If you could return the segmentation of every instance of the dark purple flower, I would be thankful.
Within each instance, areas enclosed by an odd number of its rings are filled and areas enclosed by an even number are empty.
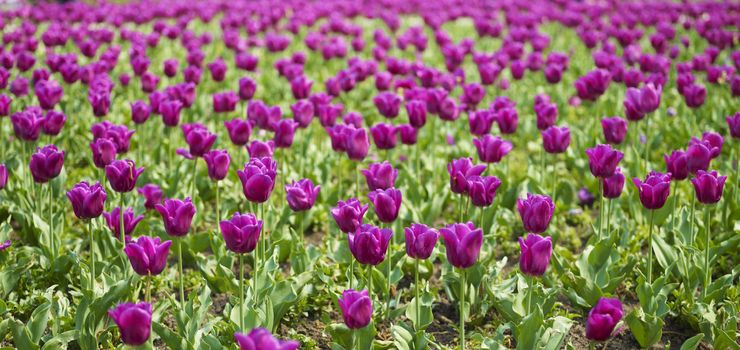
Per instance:
[[[25,141],[35,141],[39,138],[44,121],[40,114],[37,114],[29,111],[15,112],[10,118],[15,135],[19,138]]]
[[[439,234],[438,231],[423,224],[414,224],[404,230],[405,234],[406,252],[409,257],[422,260],[427,259],[431,256],[438,239]]]
[[[486,207],[491,205],[496,195],[496,191],[501,184],[501,182],[496,176],[487,176],[483,177],[479,176],[472,176],[467,178],[467,190],[473,205],[480,207]]]
[[[251,158],[249,162],[245,166],[243,170],[236,171],[242,183],[243,192],[247,200],[256,203],[264,203],[269,197],[274,187],[276,174],[277,163],[273,159],[266,157],[261,158]]]
[[[186,235],[190,229],[193,217],[197,210],[188,196],[184,201],[177,199],[166,199],[163,204],[156,204],[155,208],[160,214],[163,220],[166,232],[171,236],[181,237]]]
[[[664,174],[654,171],[647,175],[646,179],[643,183],[639,178],[633,178],[633,182],[638,190],[640,200],[644,207],[651,210],[659,209],[663,207],[670,193],[670,181],[671,175],[670,173]]]
[[[488,110],[478,110],[480,111],[471,112],[469,115],[469,122],[470,131],[472,135],[481,136],[485,135],[489,133],[493,122],[495,118],[494,114]]]
[[[60,101],[63,96],[63,88],[54,80],[42,80],[37,82],[34,88],[35,94],[38,100],[39,104],[42,109],[47,110],[53,109],[56,104]]]
[[[168,127],[175,127],[179,124],[180,118],[180,113],[183,107],[183,103],[178,100],[168,100],[160,102],[157,110],[161,114],[163,123]]]
[[[292,119],[281,119],[281,120],[273,124],[273,129],[275,133],[273,139],[276,146],[280,148],[289,148],[293,143],[296,129],[299,125]]]
[[[61,172],[64,162],[65,153],[53,145],[48,145],[41,148],[37,147],[37,151],[33,154],[29,163],[29,168],[33,178],[36,183],[45,183],[50,181],[57,177]]]
[[[254,328],[249,334],[239,333],[234,333],[235,340],[240,350],[297,350],[301,345],[296,341],[291,340],[287,341],[281,341],[275,338],[267,329],[261,328]]]
[[[4,189],[6,187],[8,180],[9,176],[6,164],[0,163],[0,190]]]
[[[211,150],[211,151],[204,153],[203,157],[206,163],[209,176],[212,180],[217,181],[223,180],[227,176],[231,159],[227,151],[225,150]]]
[[[345,134],[345,149],[348,156],[351,160],[362,161],[367,155],[369,151],[369,139],[365,128],[359,128],[347,127]]]
[[[209,151],[216,140],[217,136],[209,131],[205,126],[197,123],[191,124],[183,124],[181,128],[186,141],[189,146],[189,153],[193,156],[198,157],[202,157],[205,153]]]
[[[337,205],[337,206],[331,209],[331,213],[340,230],[345,233],[350,233],[356,231],[362,224],[364,216],[368,208],[368,205],[363,206],[358,199],[352,198],[345,202],[340,200]]]
[[[690,108],[694,109],[699,107],[704,104],[707,92],[704,86],[694,84],[690,84],[683,89],[683,94],[685,101],[686,105]]]
[[[106,221],[108,227],[114,235],[115,238],[121,238],[120,227],[121,229],[120,220],[121,216],[120,207],[115,207],[109,212],[104,212],[103,215]],[[144,215],[134,216],[134,208],[126,208],[123,213],[124,233],[125,236],[130,236],[140,221],[144,219]]]
[[[54,136],[58,135],[61,131],[65,124],[67,119],[63,112],[52,110],[46,111],[46,115],[42,127],[43,132],[48,135]]]
[[[391,124],[379,123],[370,128],[371,135],[375,144],[378,149],[393,149],[396,145],[396,127]]]
[[[136,184],[138,178],[144,170],[144,167],[136,168],[135,163],[131,160],[115,160],[105,167],[106,176],[112,189],[120,193],[124,193],[132,191]]]
[[[712,151],[711,147],[708,143],[695,138],[692,138],[689,144],[686,152],[687,162],[687,166],[689,173],[695,174],[699,170],[707,170],[712,159]]]
[[[349,247],[352,254],[359,263],[366,265],[377,265],[385,260],[387,249],[393,234],[391,230],[386,228],[382,229],[368,224],[363,224],[354,231],[348,233],[348,237]]]
[[[306,100],[299,100],[290,107],[293,114],[293,120],[297,123],[299,128],[305,128],[309,126],[313,118],[314,113],[314,109],[313,105],[310,101]]]
[[[146,209],[151,210],[156,209],[156,205],[162,203],[163,193],[161,189],[157,185],[151,184],[146,184],[137,190],[145,199],[144,205]]]
[[[726,119],[730,133],[730,135],[734,138],[740,138],[740,112],[736,112],[733,116],[727,116]]]
[[[137,124],[141,124],[147,121],[151,114],[152,110],[150,106],[146,102],[138,100],[131,104],[131,118],[133,122]]]
[[[495,119],[499,128],[500,132],[504,134],[513,134],[517,129],[519,120],[517,112],[515,108],[511,107],[507,107],[501,109],[496,112]]]
[[[591,173],[596,177],[601,177],[603,178],[611,176],[614,172],[618,164],[624,156],[622,152],[615,150],[609,145],[604,144],[600,144],[593,148],[590,148],[585,151],[589,159],[589,165]]]
[[[664,155],[664,159],[666,164],[666,169],[668,173],[670,173],[673,180],[683,180],[687,178],[689,173],[688,162],[688,158],[687,153],[681,150],[675,150],[669,155]]]
[[[256,248],[263,225],[263,221],[259,220],[252,214],[242,214],[235,212],[231,219],[221,221],[219,225],[223,237],[227,247],[231,251],[238,254],[243,254],[251,252]]]
[[[401,140],[401,143],[405,145],[412,145],[416,144],[418,135],[418,130],[409,124],[401,124],[396,127],[396,130]]]
[[[558,113],[557,106],[553,103],[538,103],[540,104],[535,104],[534,108],[537,119],[536,123],[539,130],[545,130],[554,125],[557,119]]]
[[[723,136],[715,132],[704,132],[702,136],[702,140],[705,144],[709,145],[711,153],[711,157],[714,158],[718,157],[721,153],[724,141]]]
[[[587,339],[598,341],[606,341],[612,334],[616,326],[622,318],[623,316],[622,304],[617,298],[607,298],[603,297],[598,300],[596,305],[592,308],[588,315],[585,334]]]
[[[114,161],[117,153],[115,144],[110,139],[104,138],[98,138],[90,143],[90,147],[92,152],[92,156],[94,165],[98,168],[104,168],[109,164]]]
[[[581,206],[589,207],[594,203],[595,199],[594,195],[585,187],[582,187],[582,188],[578,190],[577,195],[578,201]]]
[[[225,92],[212,94],[212,98],[213,110],[216,113],[220,113],[231,112],[236,109],[236,105],[239,100],[239,98],[235,92],[231,91],[227,91]]]
[[[227,67],[225,63],[222,58],[218,58],[207,65],[208,68],[211,74],[212,79],[217,82],[220,82],[224,80],[226,75]]]
[[[486,166],[484,165],[473,165],[471,158],[461,158],[457,159],[453,159],[447,166],[448,173],[450,177],[450,186],[453,193],[462,194],[467,193],[468,185],[467,178],[473,176],[478,176],[485,170]]]
[[[621,144],[626,136],[627,130],[627,121],[621,118],[617,117],[612,117],[610,118],[603,118],[601,121],[602,128],[604,137],[606,142],[610,144]]]
[[[123,343],[127,345],[138,346],[146,343],[150,336],[151,331],[152,313],[152,305],[146,302],[136,304],[130,303],[120,304],[115,308],[108,311],[109,317],[114,320],[119,329]]]
[[[366,179],[369,190],[374,191],[378,189],[386,189],[394,187],[398,174],[398,172],[389,162],[385,161],[382,163],[371,163],[367,169],[360,170]]]
[[[84,220],[97,218],[102,214],[107,196],[103,186],[98,182],[92,185],[84,181],[77,184],[65,194],[72,205],[75,215],[79,218]]]
[[[369,298],[367,290],[358,291],[350,290],[345,290],[342,295],[342,298],[337,299],[342,313],[345,325],[351,329],[360,329],[366,327],[371,322],[373,311],[372,300]]]
[[[422,101],[416,100],[407,101],[405,106],[410,124],[416,128],[420,128],[425,125],[427,116],[426,103]]]
[[[530,276],[543,276],[549,264],[552,253],[552,242],[551,237],[544,237],[531,233],[527,235],[526,240],[519,236],[520,249],[521,253],[519,263],[521,272]]]
[[[398,216],[402,200],[402,194],[400,190],[391,187],[387,189],[378,189],[368,193],[368,197],[373,205],[376,215],[381,222],[388,223],[395,221]]]
[[[302,179],[297,182],[293,182],[289,185],[285,185],[286,199],[290,208],[296,212],[305,211],[312,208],[320,191],[321,186],[315,186],[310,179]]]
[[[512,150],[513,146],[509,141],[504,140],[499,137],[490,135],[486,135],[481,138],[473,139],[473,143],[477,151],[480,160],[487,163],[497,163]]]
[[[444,228],[440,229],[440,233],[443,238],[446,249],[446,254],[448,262],[453,266],[462,269],[468,268],[474,265],[477,261],[482,243],[483,237],[483,233],[481,229],[476,229],[472,222],[466,223],[457,223],[448,225]]]
[[[622,173],[620,168],[617,168],[613,175],[610,176],[603,179],[603,196],[610,199],[618,198],[621,194],[623,190],[625,181],[625,177]]]
[[[373,98],[373,102],[378,110],[380,114],[387,118],[395,118],[399,113],[401,102],[401,98],[394,93],[390,92],[382,92]]]
[[[253,140],[247,148],[250,158],[262,158],[266,157],[271,158],[273,155],[275,148],[275,144],[273,140],[269,140],[264,142],[257,140]]]
[[[172,241],[160,242],[160,238],[156,237],[141,236],[136,240],[129,241],[124,249],[125,253],[128,257],[133,270],[138,274],[142,276],[150,276],[159,275],[167,265],[167,259]]]
[[[696,197],[700,203],[707,204],[713,204],[718,202],[721,198],[727,177],[725,176],[718,176],[716,171],[709,172],[701,170],[699,170],[696,175],[691,181],[694,186]]]
[[[517,208],[521,218],[525,231],[531,233],[536,233],[538,234],[546,231],[552,217],[555,207],[554,203],[550,197],[545,195],[535,195],[528,193],[526,199],[517,199]]]
[[[243,119],[236,118],[229,121],[225,121],[224,124],[228,132],[231,142],[236,145],[241,146],[246,145],[251,135],[252,127],[248,121]]]
[[[552,126],[541,132],[543,142],[543,146],[546,152],[553,154],[561,153],[565,152],[570,144],[570,130],[566,127],[560,127]]]

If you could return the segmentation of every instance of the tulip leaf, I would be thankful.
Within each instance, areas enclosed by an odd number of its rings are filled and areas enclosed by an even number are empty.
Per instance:
[[[695,350],[699,345],[704,336],[703,332],[698,334],[688,339],[681,345],[680,350]]]

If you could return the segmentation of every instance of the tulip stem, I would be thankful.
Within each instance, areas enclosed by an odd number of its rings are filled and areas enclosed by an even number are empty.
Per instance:
[[[191,191],[191,198],[195,204],[196,187],[197,173],[197,169],[198,157],[194,157],[193,160],[192,174]]]
[[[643,165],[644,163],[643,170],[644,168],[646,172],[648,167],[649,167],[648,150],[649,146],[649,134],[650,120],[649,116],[646,116],[645,139],[645,143],[643,151]]]
[[[177,239],[178,247],[178,258],[179,276],[180,284],[179,282],[180,302],[182,308],[184,305],[184,277],[183,272],[182,249],[182,238],[178,237]]]
[[[124,219],[124,194],[122,191],[120,194],[119,219],[119,227],[120,231],[119,233],[122,245],[125,249],[125,240]]]
[[[599,200],[599,224],[598,239],[600,240],[602,239],[603,225],[604,198],[603,193],[604,193],[603,188],[603,178],[599,177],[598,179],[599,187],[599,191],[600,195]]]
[[[390,319],[391,297],[391,279],[392,267],[391,269],[392,261],[392,256],[390,253],[390,243],[389,246],[389,252],[387,255],[387,289],[386,312],[386,319]]]
[[[356,195],[356,196],[359,200],[361,192],[360,185],[360,178],[359,180],[360,174],[360,167],[361,163],[358,162],[357,167],[356,165],[355,175]]]
[[[710,213],[711,209],[711,205],[705,205],[705,230],[706,234],[705,238],[704,255],[704,267],[705,271],[704,286],[702,290],[702,297],[706,297],[707,293],[707,289],[709,288],[711,281],[711,272],[709,266],[710,257],[709,256],[710,252],[709,248],[711,241],[710,242],[711,224],[711,217]]]
[[[527,316],[531,314],[531,301],[534,285],[534,278],[532,277],[525,276],[525,278],[527,282],[527,286],[526,305],[526,312]]]
[[[239,313],[240,317],[239,322],[240,320],[240,330],[244,331],[244,314],[243,316],[244,308],[244,277],[243,258],[243,254],[239,254],[239,262],[240,278],[239,282],[240,290],[239,298],[240,296],[240,311]]]
[[[53,209],[53,188],[50,182],[49,184],[48,189],[48,206],[47,211],[48,209],[49,227],[49,235],[51,254],[52,259],[55,258],[57,253],[56,244],[54,237]]]
[[[349,288],[347,289],[352,289],[353,285],[354,264],[354,257],[353,257],[350,262],[348,274],[348,280]]]
[[[366,275],[368,290],[368,294],[371,301],[372,301],[373,289],[373,283],[372,272],[373,266],[368,264],[367,267],[367,275]]]
[[[540,176],[540,182],[541,184],[544,183],[545,163],[545,159],[544,152],[545,154],[544,147],[540,149],[540,166],[541,172],[539,178]]]
[[[358,349],[357,345],[356,332],[355,330],[351,330],[351,349],[356,350]]]
[[[695,196],[690,196],[692,197],[690,221],[690,238],[689,236],[690,242],[688,243],[692,246],[695,240],[695,212],[696,196],[694,195]]]
[[[677,212],[676,207],[677,209],[677,201],[679,193],[678,190],[678,184],[675,185],[677,186],[673,186],[673,192],[674,190],[673,199],[673,208],[671,214],[671,231],[675,231],[675,221]]]
[[[460,350],[465,350],[465,314],[464,308],[465,298],[466,272],[463,268],[460,271],[460,294],[459,303],[460,325]]]
[[[648,265],[647,269],[648,269],[647,273],[648,283],[652,285],[652,270],[653,252],[652,245],[653,225],[654,215],[655,211],[650,209],[650,221],[649,225],[648,246]]]
[[[607,239],[611,239],[611,226],[610,224],[611,214],[612,200],[608,200],[610,201],[607,201],[606,223],[606,231]],[[603,196],[602,199],[603,201]]]
[[[151,272],[147,272],[146,281],[146,298],[145,300],[149,303],[153,302],[152,301],[151,296],[151,278],[152,280]]]
[[[94,297],[95,283],[95,261],[94,240],[93,227],[92,222],[92,218],[88,222],[88,230],[90,242],[90,292]]]
[[[414,284],[415,288],[415,296],[416,318],[416,323],[417,331],[420,330],[421,321],[420,316],[421,315],[420,310],[419,287],[419,259],[415,259],[415,280]]]

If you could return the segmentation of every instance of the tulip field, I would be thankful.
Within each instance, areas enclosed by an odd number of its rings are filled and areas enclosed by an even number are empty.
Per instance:
[[[136,1],[2,2],[0,15],[0,349],[374,350],[467,349],[740,349],[740,173],[740,2],[724,0],[646,1],[504,0],[284,0],[140,0]]]

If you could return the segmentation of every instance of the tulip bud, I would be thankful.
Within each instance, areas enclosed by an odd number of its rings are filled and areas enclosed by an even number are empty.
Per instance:
[[[29,168],[35,183],[45,183],[50,181],[57,177],[61,172],[64,162],[65,152],[57,149],[57,147],[53,145],[48,145],[41,148],[37,148],[37,152],[33,154],[29,163]]]
[[[4,164],[0,163],[0,190],[4,189],[6,187],[8,180],[9,176],[7,168],[8,167]]]
[[[546,231],[552,217],[555,207],[551,198],[544,195],[535,195],[528,193],[526,199],[517,199],[517,206],[525,231],[531,233],[541,233]]]
[[[497,189],[501,185],[501,181],[497,177],[493,176],[479,177],[481,176],[472,176],[467,178],[467,183],[468,193],[471,199],[472,204],[479,207],[486,207],[492,204],[496,194]]]
[[[366,265],[377,265],[385,260],[387,249],[393,234],[391,230],[386,228],[382,229],[368,224],[362,224],[356,231],[348,233],[348,241],[350,250],[355,259],[360,263]]]
[[[223,180],[227,176],[229,168],[230,162],[230,156],[226,150],[212,150],[202,155],[206,163],[209,176],[212,180],[217,181]]]
[[[596,177],[602,177],[602,178],[611,176],[614,172],[618,164],[624,156],[622,152],[615,150],[610,145],[600,144],[593,148],[590,148],[585,151],[589,159],[589,165],[591,173]]]
[[[296,212],[308,210],[312,208],[320,191],[320,186],[316,186],[308,179],[302,179],[297,182],[293,182],[289,185],[285,185],[286,199],[291,209]]]
[[[164,222],[165,229],[168,235],[172,236],[181,237],[186,235],[190,229],[193,217],[196,213],[196,209],[189,197],[184,200],[174,199],[166,199],[163,204],[159,204],[155,205],[155,209],[159,212]]]
[[[727,177],[725,176],[718,176],[717,171],[708,172],[701,170],[699,170],[696,175],[691,181],[694,186],[696,197],[700,203],[707,204],[716,204],[721,198]]]
[[[83,181],[75,185],[72,189],[67,192],[67,197],[72,205],[75,215],[82,220],[98,218],[102,213],[104,209],[104,205],[107,195],[102,185],[98,182],[91,186],[88,182]],[[0,170],[0,184],[2,184],[2,172],[3,166]],[[7,179],[7,171],[6,173],[6,181]]]
[[[145,199],[144,205],[147,210],[151,210],[155,209],[157,204],[161,204],[163,196],[163,192],[157,185],[151,184],[146,184],[137,190]]]
[[[551,237],[543,237],[536,234],[529,234],[526,239],[526,240],[519,236],[519,241],[521,253],[519,263],[521,272],[527,275],[534,276],[543,276],[548,266],[552,252],[552,242]]]
[[[117,307],[108,311],[108,315],[115,322],[119,329],[123,343],[132,346],[137,346],[145,344],[150,336],[151,331],[152,313],[152,308],[149,303],[143,302],[138,304],[128,303],[119,304]]]
[[[473,176],[478,176],[485,170],[486,166],[484,165],[473,165],[471,158],[461,158],[452,160],[452,162],[447,165],[448,173],[450,176],[450,186],[453,193],[462,194],[467,193],[468,185],[467,178]]]
[[[607,143],[616,145],[622,143],[626,135],[627,131],[627,123],[624,119],[617,117],[610,118],[605,118],[601,121],[604,138]]]
[[[423,224],[413,224],[404,230],[405,232],[406,252],[409,257],[422,260],[430,257],[433,251],[439,236],[438,231]]]
[[[167,265],[167,259],[172,241],[167,241],[160,243],[160,238],[157,237],[153,238],[146,236],[140,236],[137,240],[128,242],[125,246],[124,251],[128,257],[133,270],[138,274],[142,276],[150,276],[159,275]]]
[[[367,290],[358,291],[350,290],[345,290],[342,295],[342,298],[337,299],[342,313],[345,325],[351,329],[360,329],[366,327],[371,322],[373,311],[372,300],[369,298]]]
[[[621,169],[617,168],[615,172],[612,176],[607,177],[603,179],[603,197],[611,199],[618,198],[622,193],[625,181],[625,176],[621,173]]]
[[[612,334],[616,326],[623,317],[622,303],[617,299],[613,298],[606,298],[602,297],[598,301],[596,305],[592,308],[588,315],[585,334],[587,339],[598,341],[606,341]]]
[[[487,163],[497,163],[512,150],[513,146],[511,142],[503,140],[499,137],[490,135],[486,135],[481,138],[473,139],[473,143],[476,148],[480,160]]]
[[[280,341],[273,337],[267,329],[261,328],[254,328],[249,334],[239,333],[234,333],[235,340],[240,350],[296,350],[301,346],[298,342],[293,340],[287,341]]]
[[[332,208],[331,211],[332,216],[342,232],[347,233],[355,232],[362,224],[363,218],[368,208],[368,205],[363,206],[360,201],[354,198],[351,198],[345,202],[340,200],[336,207]]]
[[[263,225],[262,220],[257,220],[255,216],[251,214],[241,214],[237,212],[228,220],[224,220],[220,222],[220,228],[225,242],[228,249],[233,252],[239,254],[243,254],[251,252],[256,248]]]
[[[440,229],[440,234],[442,235],[446,249],[447,260],[452,266],[463,269],[473,266],[477,261],[482,243],[483,237],[482,229],[476,229],[472,222],[467,223],[458,223],[449,225],[444,228]]]
[[[106,173],[106,177],[108,178],[111,188],[120,193],[124,193],[129,192],[134,189],[138,178],[144,170],[144,167],[136,168],[135,163],[131,160],[115,160],[105,167]]]
[[[269,157],[262,158],[251,158],[248,164],[246,164],[243,170],[236,171],[242,183],[243,191],[246,199],[254,203],[264,203],[269,197],[274,187],[276,174],[277,163]]]
[[[551,126],[542,132],[543,146],[546,152],[553,154],[561,153],[565,152],[570,144],[570,130],[566,127],[561,127]]]
[[[113,237],[117,238],[121,237],[120,229],[121,227],[120,220],[121,218],[120,207],[115,207],[109,212],[104,212],[103,215],[106,221],[108,227],[114,235]],[[144,215],[134,216],[134,208],[125,208],[123,215],[124,236],[130,236],[140,221],[144,219]]]
[[[686,152],[679,150],[674,151],[669,155],[664,155],[664,159],[666,164],[666,169],[668,173],[670,173],[673,180],[683,180],[687,178],[689,173],[688,162],[688,157]]]
[[[371,163],[367,169],[360,170],[365,177],[370,191],[374,191],[378,189],[387,189],[394,186],[399,172],[389,163],[386,161],[382,163]]]
[[[377,216],[381,222],[388,223],[395,221],[398,215],[402,199],[402,194],[400,190],[393,188],[384,189],[378,189],[369,193],[368,192],[368,197],[372,203]]]
[[[644,207],[651,210],[659,209],[663,207],[670,193],[670,173],[664,174],[654,171],[647,175],[646,179],[643,183],[639,178],[633,178],[633,182],[638,190],[640,200]]]
[[[378,149],[393,149],[396,145],[396,127],[391,124],[379,123],[370,128],[371,135],[375,144]]]

